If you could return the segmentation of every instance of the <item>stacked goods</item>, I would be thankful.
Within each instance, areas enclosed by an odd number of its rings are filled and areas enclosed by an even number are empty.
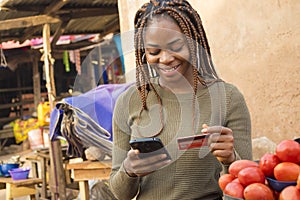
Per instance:
[[[275,154],[267,153],[262,156],[258,162],[247,160],[238,160],[232,163],[229,167],[229,174],[223,174],[219,180],[219,187],[223,190],[224,196],[240,199],[251,200],[300,200],[300,144],[293,140],[285,140],[277,144]]]

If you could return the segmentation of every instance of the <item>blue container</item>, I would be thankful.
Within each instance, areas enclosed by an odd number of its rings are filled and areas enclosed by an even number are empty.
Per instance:
[[[17,163],[13,163],[15,164],[9,163],[5,164],[1,164],[0,167],[0,171],[2,175],[2,176],[6,177],[10,177],[10,175],[9,170],[17,168],[19,168],[19,165],[21,164]]]
[[[13,180],[20,180],[27,179],[29,174],[30,168],[16,168],[9,170],[9,172]]]
[[[278,192],[281,192],[284,188],[293,185],[291,186],[295,186],[296,185],[296,181],[278,181],[278,180],[267,177],[266,178],[268,182],[268,186],[269,184],[270,188]]]

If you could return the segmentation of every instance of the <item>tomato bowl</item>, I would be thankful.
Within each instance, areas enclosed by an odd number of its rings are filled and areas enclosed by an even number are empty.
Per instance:
[[[279,181],[275,179],[268,177],[266,177],[268,184],[270,187],[272,189],[278,192],[280,192],[285,188],[289,186],[296,186],[296,181]]]

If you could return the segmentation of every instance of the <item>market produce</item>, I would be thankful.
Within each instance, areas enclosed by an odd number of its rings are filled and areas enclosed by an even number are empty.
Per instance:
[[[276,147],[276,154],[282,163],[283,162],[290,162],[300,164],[300,144],[297,142],[293,140],[282,140]]]
[[[239,198],[243,198],[244,187],[239,183],[237,182],[231,182],[227,184],[224,190],[224,194],[228,195],[232,197]]]
[[[300,173],[300,167],[298,164],[290,162],[282,162],[275,166],[274,171],[274,176],[276,180],[283,181],[297,181],[298,176]]]
[[[224,195],[235,198],[239,198],[247,200],[300,200],[300,145],[298,142],[291,140],[284,140],[277,145],[276,146],[275,153],[266,153],[257,162],[249,160],[237,160],[230,165],[228,169],[229,174],[224,174],[220,177],[219,182],[220,187],[223,191]]]
[[[228,170],[230,174],[234,175],[236,178],[238,175],[239,171],[246,168],[247,167],[252,167],[250,166],[258,167],[258,163],[255,162],[250,160],[238,160],[234,162],[230,165]]]
[[[259,162],[259,166],[260,168],[267,177],[274,177],[274,169],[276,165],[280,163],[280,161],[277,155],[270,153],[265,153],[261,158]]]
[[[279,200],[299,200],[300,198],[300,190],[297,189],[296,186],[289,186],[287,187],[283,190],[282,191],[279,196]]]
[[[265,183],[265,177],[262,171],[259,167],[247,167],[243,169],[238,173],[238,179],[241,184],[245,187],[253,183]]]
[[[274,195],[271,189],[266,185],[262,183],[255,183],[248,185],[244,190],[244,198],[248,200],[274,200]]]
[[[299,189],[300,191],[300,175],[299,173],[297,181],[297,186],[296,184],[297,189]]]
[[[231,182],[236,178],[231,174],[225,174],[221,176],[218,181],[219,185],[222,190],[224,190],[226,186],[229,182]]]

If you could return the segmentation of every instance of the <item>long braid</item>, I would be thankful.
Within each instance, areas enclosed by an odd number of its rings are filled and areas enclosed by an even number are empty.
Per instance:
[[[150,0],[150,2],[143,5],[138,11],[135,16],[134,22],[135,24],[135,35],[134,39],[136,62],[136,84],[142,103],[142,107],[140,112],[140,116],[143,111],[147,109],[146,99],[149,91],[152,90],[156,95],[158,102],[161,107],[160,111],[161,123],[163,122],[162,107],[162,101],[154,86],[150,81],[150,76],[149,71],[143,58],[145,51],[143,43],[143,32],[147,25],[148,20],[151,20],[154,16],[166,14],[171,17],[177,22],[183,33],[186,36],[191,57],[190,61],[193,68],[193,107],[195,111],[195,103],[198,83],[205,85],[215,81],[219,79],[214,67],[211,56],[210,48],[208,42],[202,23],[201,19],[199,15],[186,0]],[[163,123],[161,128],[161,129],[157,135],[163,130]]]

